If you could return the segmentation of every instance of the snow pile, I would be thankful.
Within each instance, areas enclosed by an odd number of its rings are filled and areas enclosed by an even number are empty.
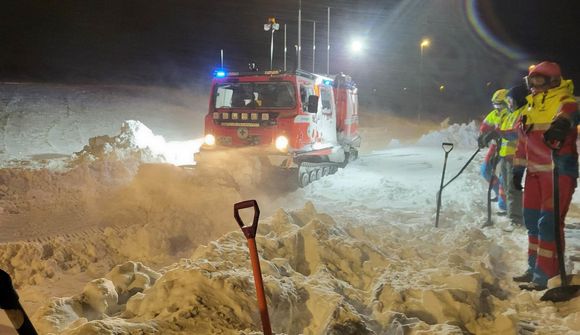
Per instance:
[[[38,320],[36,327],[41,331],[59,332],[65,329],[81,326],[89,321],[100,320],[108,314],[116,313],[123,309],[128,297],[139,293],[152,286],[161,275],[140,263],[127,262],[116,267],[104,278],[96,279],[88,283],[80,294],[67,298],[55,298],[37,312]],[[153,327],[136,327],[127,323],[121,322],[126,330],[152,331]],[[91,334],[96,333],[93,325],[83,327],[73,334]],[[115,329],[115,322],[111,322],[107,329]]]
[[[473,121],[468,124],[454,124],[440,131],[432,131],[427,134],[422,136],[417,142],[418,145],[427,146],[439,146],[444,142],[449,142],[460,148],[477,148],[477,139],[479,128],[476,122]]]
[[[310,203],[303,210],[290,212],[280,210],[273,216],[261,222],[257,239],[272,325],[275,333],[298,334],[303,333],[326,334],[374,334],[395,332],[445,334],[467,332],[480,334],[513,333],[517,328],[518,316],[502,283],[505,264],[501,254],[505,253],[500,243],[473,228],[438,229],[381,222],[373,225],[357,223],[344,224],[316,211]],[[154,271],[128,263],[117,268],[103,279],[97,279],[79,295],[71,298],[55,299],[34,316],[42,332],[61,332],[65,334],[90,334],[107,329],[129,330],[138,329],[145,333],[155,331],[166,334],[211,333],[236,334],[260,330],[260,323],[246,241],[241,232],[233,232],[195,251],[192,257],[163,269],[159,278]],[[517,308],[531,308],[531,304],[538,304],[534,293],[524,292],[517,296]],[[560,311],[562,317],[577,319],[580,312],[573,308]],[[70,306],[86,306],[71,313]],[[448,247],[442,254],[440,242]]]
[[[17,286],[38,284],[62,271],[77,273],[93,269],[94,274],[127,259],[143,260],[153,264],[166,264],[189,253],[192,248],[216,238],[235,228],[229,212],[223,212],[222,208],[240,200],[239,193],[227,185],[216,185],[213,181],[197,177],[190,172],[168,164],[149,164],[140,166],[133,180],[115,184],[107,183],[105,176],[112,178],[115,170],[104,170],[99,178],[90,174],[92,170],[84,165],[64,174],[42,170],[22,170],[20,175],[11,170],[0,170],[9,174],[3,179],[0,173],[0,184],[4,183],[13,193],[9,202],[15,213],[0,216],[5,233],[0,239],[9,242],[0,244],[0,267],[12,275]],[[34,235],[38,240],[11,242],[20,238],[19,234]]]
[[[90,138],[105,134],[114,135],[118,130],[118,126],[125,120],[138,120],[149,126],[168,141],[188,141],[201,136],[203,132],[203,117],[207,112],[207,93],[199,94],[195,88],[182,88],[123,86],[65,85],[26,83],[0,83],[0,164],[6,166],[8,161],[27,162],[33,166],[46,160],[53,161],[57,158],[66,157],[81,150]]]
[[[107,135],[95,137],[89,139],[89,144],[84,147],[82,151],[76,153],[73,160],[75,163],[89,161],[101,160],[105,159],[110,160],[137,160],[143,162],[167,162],[178,165],[193,164],[193,154],[198,151],[202,143],[202,139],[180,142],[176,141],[170,142],[166,142],[162,136],[154,134],[149,128],[139,121],[129,120],[123,122],[121,129],[119,134],[113,137]]]

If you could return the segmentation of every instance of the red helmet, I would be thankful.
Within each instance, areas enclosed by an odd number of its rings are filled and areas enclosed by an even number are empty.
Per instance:
[[[539,63],[540,64],[530,66],[528,76],[541,75],[548,77],[561,77],[561,71],[560,67],[557,63],[546,61]]]
[[[561,80],[561,72],[560,67],[557,63],[545,61],[535,65],[529,66],[529,73],[525,80],[526,84],[533,94],[540,92],[544,92],[552,88],[560,86]]]

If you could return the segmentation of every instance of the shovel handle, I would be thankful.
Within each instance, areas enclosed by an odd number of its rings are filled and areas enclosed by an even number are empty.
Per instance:
[[[452,151],[454,147],[454,143],[444,142],[442,144],[442,147],[445,153],[448,153]]]
[[[255,238],[259,220],[260,212],[258,204],[256,200],[247,200],[234,204],[234,217],[247,239],[251,239]],[[245,226],[244,223],[239,214],[239,210],[249,208],[254,207],[254,213],[253,222],[251,226]]]

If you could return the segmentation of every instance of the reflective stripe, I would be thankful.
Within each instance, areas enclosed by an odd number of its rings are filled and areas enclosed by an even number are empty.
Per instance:
[[[551,124],[552,123],[533,123],[533,126],[532,131],[544,131],[548,130]]]
[[[551,250],[539,248],[538,251],[538,255],[542,257],[551,258],[555,257],[554,256],[554,252]]]
[[[524,158],[514,158],[514,162],[513,160],[514,165],[519,166],[525,166],[527,164],[527,160]]]
[[[511,156],[515,154],[516,150],[516,143],[513,141],[509,141],[505,139],[502,139],[502,141],[500,151],[500,156],[502,157]]]
[[[536,253],[538,249],[538,244],[533,243],[529,243],[528,249],[533,252]]]
[[[527,167],[528,171],[531,172],[550,172],[553,170],[553,166],[550,162],[550,164],[538,164],[532,163],[530,162]]]

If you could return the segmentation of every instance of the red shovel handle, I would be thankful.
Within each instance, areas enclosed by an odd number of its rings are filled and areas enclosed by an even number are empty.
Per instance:
[[[260,212],[259,207],[256,200],[247,200],[234,204],[234,217],[242,230],[247,239],[255,238],[259,220]],[[254,215],[253,222],[252,226],[245,226],[244,223],[239,214],[239,210],[251,207],[255,208],[254,209]]]
[[[234,204],[234,217],[242,230],[247,240],[253,270],[253,274],[255,283],[259,309],[261,317],[263,331],[264,335],[271,335],[272,333],[267,306],[267,304],[262,277],[259,258],[255,238],[259,219],[260,211],[256,200],[248,200]],[[252,226],[245,226],[239,214],[239,210],[254,207],[254,214]]]

